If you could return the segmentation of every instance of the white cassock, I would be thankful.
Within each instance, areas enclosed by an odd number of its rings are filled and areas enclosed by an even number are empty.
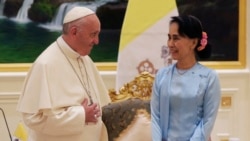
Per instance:
[[[96,124],[92,123],[85,123],[85,112],[81,104],[84,98],[89,98],[85,89],[89,89],[94,102],[99,103],[100,108],[110,102],[108,92],[102,79],[96,67],[89,56],[81,56],[70,48],[60,36],[55,43],[52,44],[36,59],[27,76],[24,85],[23,92],[20,97],[17,108],[18,111],[22,113],[24,122],[29,129],[29,141],[108,141],[106,128],[102,121],[100,116]],[[78,59],[82,59],[80,64]],[[79,73],[82,69],[83,73]]]

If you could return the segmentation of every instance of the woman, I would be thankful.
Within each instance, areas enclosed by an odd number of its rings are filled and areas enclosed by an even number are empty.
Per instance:
[[[211,53],[211,48],[207,41],[207,34],[203,31],[201,23],[195,16],[175,16],[170,22],[169,31],[167,44],[168,44],[172,58],[177,61],[176,63],[161,69],[157,72],[153,88],[153,94],[151,100],[152,133],[152,141],[208,141],[215,121],[220,101],[220,85],[218,76],[216,72],[204,66],[198,62],[198,58],[208,58]]]

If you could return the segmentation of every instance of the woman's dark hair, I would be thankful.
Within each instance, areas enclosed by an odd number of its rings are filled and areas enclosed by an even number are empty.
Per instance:
[[[203,33],[202,25],[199,19],[191,15],[187,15],[183,16],[174,16],[170,22],[170,24],[173,23],[177,23],[179,26],[178,33],[182,36],[186,36],[192,39],[197,38],[198,38],[198,42],[195,48],[196,56],[197,59],[206,59],[210,57],[211,53],[211,45],[208,43],[203,50],[199,51],[198,50],[197,48],[200,46],[201,46],[201,44],[200,42],[202,38],[202,31]]]

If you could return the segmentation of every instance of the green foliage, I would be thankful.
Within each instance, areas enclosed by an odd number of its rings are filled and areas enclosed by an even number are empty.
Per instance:
[[[44,0],[33,4],[30,10],[31,10],[31,12],[30,17],[35,21],[42,22],[46,22],[51,21],[51,20],[54,16],[55,10],[56,12],[56,7],[50,4],[48,0]]]

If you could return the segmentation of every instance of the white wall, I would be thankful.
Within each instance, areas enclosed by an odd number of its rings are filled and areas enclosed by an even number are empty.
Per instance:
[[[12,135],[14,132],[18,122],[21,120],[18,112],[16,112],[16,106],[18,98],[19,97],[22,85],[25,75],[25,73],[0,73],[0,107],[4,110],[11,133]],[[3,141],[8,141],[9,139],[9,135],[6,128],[2,114],[1,112],[0,115],[0,140]]]

